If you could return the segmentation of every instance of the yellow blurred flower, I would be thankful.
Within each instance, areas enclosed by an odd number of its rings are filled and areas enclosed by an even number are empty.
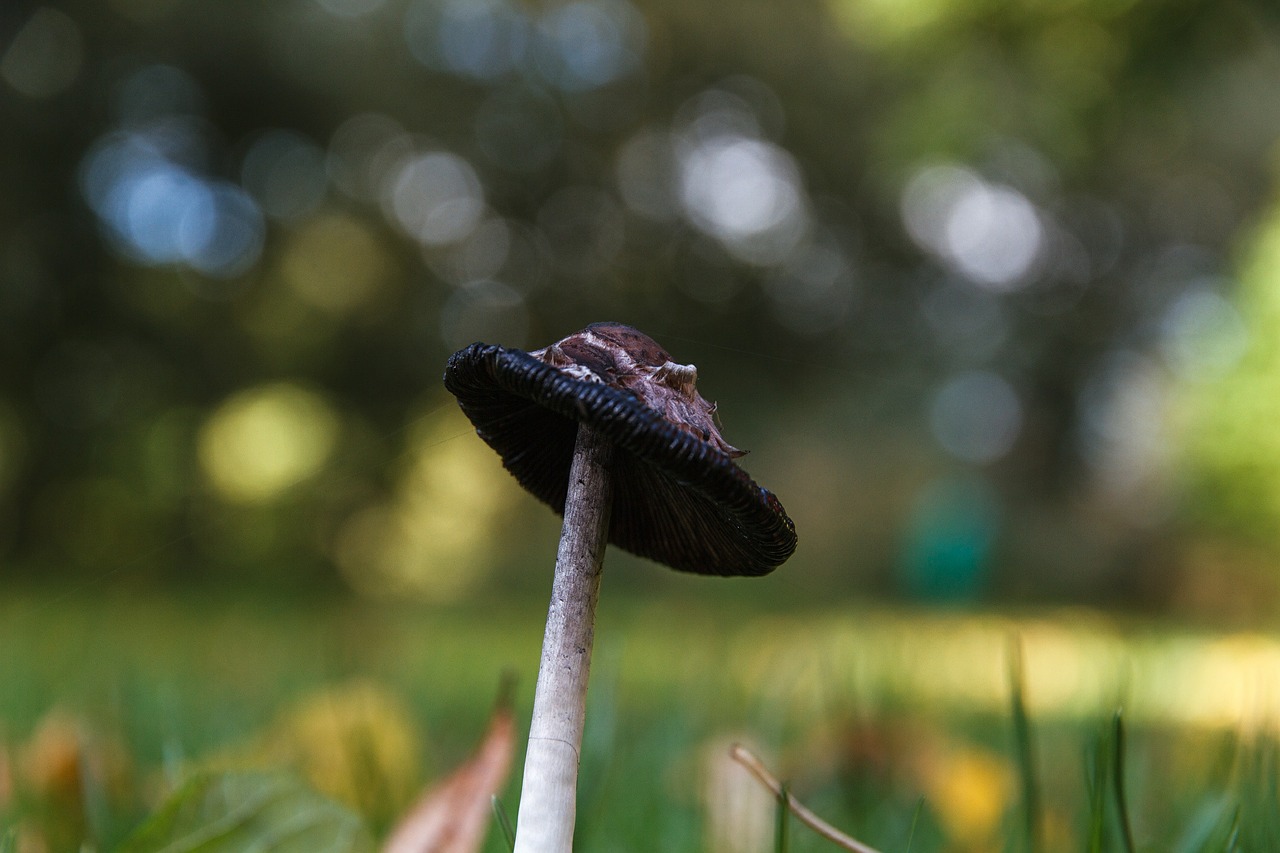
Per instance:
[[[420,777],[421,736],[419,727],[404,702],[382,686],[361,680],[329,687],[305,696],[278,717],[252,749],[254,759],[295,768],[318,790],[348,804],[377,821],[390,818],[415,795]]]
[[[1007,762],[994,753],[968,745],[946,744],[921,756],[917,766],[918,782],[929,804],[957,850],[983,851],[1000,849],[999,834],[1003,817],[1013,795],[1014,775]]]

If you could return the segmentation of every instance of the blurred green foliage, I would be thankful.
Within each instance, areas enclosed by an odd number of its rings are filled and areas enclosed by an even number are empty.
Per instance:
[[[1198,347],[1209,355],[1204,370],[1184,391],[1187,468],[1199,481],[1195,493],[1203,520],[1230,533],[1273,545],[1280,506],[1280,432],[1276,427],[1280,397],[1280,290],[1276,276],[1280,266],[1280,221],[1273,210],[1254,230],[1249,253],[1242,263],[1236,299],[1244,318],[1239,328],[1229,322],[1207,326]],[[1239,338],[1247,336],[1248,346],[1241,346]]]
[[[1247,227],[1274,218],[1274,149],[1280,126],[1280,18],[1272,4],[1195,0],[990,3],[980,0],[689,3],[613,0],[528,4],[507,0],[302,0],[281,4],[179,0],[69,0],[0,10],[0,564],[7,575],[131,585],[226,582],[455,601],[485,589],[527,592],[551,557],[552,524],[479,449],[437,386],[446,354],[475,339],[535,348],[598,319],[632,322],[701,370],[703,393],[721,402],[728,439],[755,451],[745,466],[786,503],[800,528],[801,551],[763,595],[849,597],[869,592],[948,600],[985,597],[1121,600],[1254,619],[1272,612],[1279,451],[1269,429],[1275,371],[1269,229]],[[632,587],[706,589],[647,568]],[[1239,568],[1230,584],[1206,582],[1223,560]]]

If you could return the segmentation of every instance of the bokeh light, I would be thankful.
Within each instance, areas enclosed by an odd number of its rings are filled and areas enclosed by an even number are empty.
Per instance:
[[[412,149],[412,142],[403,127],[393,118],[379,113],[359,113],[343,121],[332,135],[326,154],[326,167],[330,179],[337,188],[351,198],[365,202],[379,200],[389,173]]]
[[[384,191],[383,206],[389,218],[409,236],[428,246],[438,246],[456,242],[467,236],[479,222],[484,212],[484,198],[479,178],[470,164],[460,156],[448,152],[432,151],[407,157],[395,168]]]
[[[695,225],[723,242],[729,251],[743,260],[763,264],[775,263],[784,259],[800,240],[809,222],[798,170],[792,158],[782,149],[768,141],[733,135],[715,135],[710,137],[683,140],[680,149],[680,191],[685,210]]]
[[[83,196],[97,216],[104,234],[117,250],[132,261],[148,266],[184,266],[210,277],[228,279],[245,274],[257,263],[265,243],[265,221],[260,208],[251,196],[235,184],[206,174],[203,167],[209,156],[202,121],[187,111],[196,108],[199,96],[187,76],[169,66],[153,66],[133,74],[119,87],[118,106],[127,127],[107,132],[91,147],[81,163],[80,184]]]
[[[1161,348],[1169,365],[1179,376],[1191,380],[1208,381],[1224,375],[1240,361],[1248,347],[1248,332],[1238,310],[1214,287],[1199,286],[1191,288],[1173,302],[1163,320]]]
[[[334,213],[311,218],[289,237],[280,259],[280,273],[292,292],[306,303],[334,315],[348,314],[369,306],[385,294],[393,268],[387,247],[364,220],[346,215]]]
[[[496,277],[507,263],[515,236],[515,226],[505,220],[495,217],[490,217],[482,222],[462,241],[441,257],[435,259],[432,268],[442,279],[455,286],[475,281]]]
[[[992,462],[1008,453],[1021,430],[1023,417],[1022,406],[1017,393],[1006,379],[991,371],[968,371],[951,378],[936,391],[930,410],[930,424],[935,438],[942,447],[957,458],[968,462],[981,463]]]
[[[916,242],[979,286],[998,291],[1011,290],[1026,284],[1043,247],[1044,229],[1036,209],[1026,197],[1011,187],[987,182],[970,170],[955,165],[929,166],[912,177],[902,194],[902,212],[908,231]]]
[[[296,132],[274,129],[261,133],[245,154],[241,171],[242,183],[268,216],[288,222],[297,220],[313,212],[324,198],[327,190],[324,153],[317,144]]]
[[[52,97],[69,89],[79,77],[83,62],[84,38],[75,20],[62,11],[51,6],[41,6],[36,8],[12,37],[0,58],[0,78],[14,90],[27,97],[37,99]]]
[[[215,492],[225,500],[237,503],[253,504],[271,501],[321,471],[333,452],[339,436],[340,420],[330,404],[317,393],[289,383],[274,383],[245,390],[230,397],[215,410],[199,431],[198,454],[201,466]]]
[[[437,601],[454,601],[476,588],[490,573],[497,543],[492,533],[515,493],[507,475],[455,407],[450,406],[418,420],[408,443],[409,451],[393,496],[358,511],[339,529],[335,544],[335,559],[352,586],[365,594]]]
[[[1082,390],[1080,449],[1098,481],[1112,494],[1131,494],[1161,472],[1170,454],[1168,421],[1165,415],[1169,404],[1168,382],[1159,365],[1152,358],[1122,349],[1110,354],[1097,368]]]
[[[631,210],[647,218],[659,221],[668,221],[680,214],[680,202],[675,192],[678,181],[678,162],[670,135],[657,129],[646,129],[630,138],[619,151],[616,163],[617,183],[623,199]]]
[[[489,80],[516,71],[524,60],[530,39],[530,24],[520,6],[503,0],[444,0],[418,0],[408,10],[405,23],[405,36],[412,55],[425,66],[480,80]]]
[[[534,62],[541,75],[554,86],[568,92],[588,90],[603,86],[640,69],[646,37],[643,19],[627,0],[575,0],[550,7],[539,20]]]
[[[145,65],[125,75],[114,88],[112,105],[117,122],[123,127],[144,127],[155,120],[173,117],[193,117],[201,115],[206,108],[205,97],[198,82],[182,68],[169,64],[158,63]],[[201,133],[187,135],[201,141]]]
[[[553,5],[534,15],[509,0],[418,0],[407,11],[404,32],[411,55],[425,67],[479,81],[493,81],[519,74],[538,77],[553,88],[572,94],[597,89],[641,70],[648,35],[642,17],[627,0],[578,0]]]

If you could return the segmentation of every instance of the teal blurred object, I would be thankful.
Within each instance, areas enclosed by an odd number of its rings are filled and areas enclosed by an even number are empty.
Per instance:
[[[899,565],[901,589],[912,598],[930,601],[968,601],[980,597],[987,587],[994,545],[999,529],[999,501],[992,487],[978,475],[966,474],[936,479],[925,485],[917,496],[906,522]]]

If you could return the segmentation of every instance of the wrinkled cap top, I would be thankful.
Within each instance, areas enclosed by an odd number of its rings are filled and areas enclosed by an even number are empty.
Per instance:
[[[774,494],[756,484],[733,460],[745,454],[725,442],[715,418],[716,408],[697,392],[695,367],[676,363],[660,345],[634,328],[616,323],[598,323],[533,353],[476,342],[450,357],[443,380],[483,440],[500,454],[504,465],[527,490],[563,514],[578,423],[587,424],[614,442],[613,495],[609,542],[682,571],[727,576],[767,574],[793,554],[797,542],[793,523]]]

